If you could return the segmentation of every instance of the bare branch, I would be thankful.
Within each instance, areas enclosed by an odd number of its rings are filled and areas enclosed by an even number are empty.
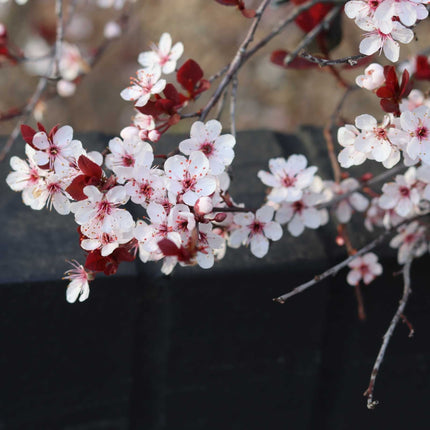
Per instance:
[[[64,37],[64,33],[63,10],[63,0],[55,0],[55,11],[57,20],[56,39],[55,44],[54,59],[53,76],[60,76],[60,70],[59,65],[61,56],[63,39]]]
[[[327,59],[316,57],[306,52],[302,52],[298,55],[303,58],[311,62],[316,63],[322,67],[341,64],[346,63],[352,66],[357,65],[358,61],[366,57],[366,54],[362,54],[331,60],[332,59]]]
[[[344,260],[320,274],[315,276],[314,278],[307,282],[298,286],[291,291],[278,297],[273,299],[273,301],[283,304],[289,298],[302,292],[328,277],[336,275],[339,271],[348,265],[352,261],[359,256],[365,254],[373,249],[382,242],[389,236],[395,232],[401,226],[412,222],[417,219],[429,214],[430,212],[425,212],[402,222],[386,231],[369,243],[360,249],[353,255],[350,256]]]
[[[341,6],[339,5],[333,8],[324,18],[321,22],[310,31],[306,35],[292,52],[285,57],[284,62],[285,66],[289,64],[296,58],[300,51],[310,44],[320,32],[329,26],[329,25],[334,19],[341,10]]]
[[[252,41],[265,9],[267,8],[271,0],[263,0],[256,12],[256,15],[248,31],[247,35],[237,51],[235,56],[229,66],[220,84],[207,104],[202,110],[200,117],[200,121],[204,121],[210,111],[217,102],[237,71],[243,63],[243,59],[247,48]]]
[[[275,37],[279,34],[290,24],[303,12],[309,9],[318,3],[332,2],[329,0],[311,0],[310,2],[302,4],[294,8],[291,12],[284,20],[280,21],[278,25],[265,37],[252,48],[248,50],[248,51],[244,57],[244,60],[249,58],[256,52],[267,44]],[[346,0],[341,0],[339,1],[333,1],[332,3],[344,4]]]
[[[363,395],[367,397],[367,405],[368,409],[374,409],[379,402],[373,399],[374,389],[377,376],[381,365],[384,359],[385,353],[396,326],[403,314],[404,309],[407,303],[411,291],[410,270],[413,258],[413,252],[403,267],[403,276],[404,284],[403,295],[399,303],[399,305],[386,332],[383,337],[383,341],[377,356],[371,375],[369,385]]]
[[[231,94],[230,107],[230,127],[231,133],[235,138],[236,136],[236,120],[235,122],[236,114],[236,105],[237,95],[238,79],[236,74],[233,79],[232,86]]]

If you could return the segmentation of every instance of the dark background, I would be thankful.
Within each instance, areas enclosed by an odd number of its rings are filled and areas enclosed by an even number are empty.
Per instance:
[[[375,396],[382,403],[373,411],[367,410],[363,395],[382,339],[402,295],[402,278],[392,274],[400,269],[395,261],[395,251],[383,246],[376,251],[382,258],[384,275],[363,290],[367,318],[365,322],[358,321],[354,290],[345,283],[346,270],[280,306],[271,300],[344,258],[343,252],[334,245],[333,226],[308,231],[294,240],[285,229],[284,238],[272,245],[268,257],[259,261],[246,249],[228,250],[225,258],[210,271],[194,268],[178,268],[170,278],[161,277],[157,263],[125,264],[114,277],[98,277],[91,285],[90,298],[84,303],[68,304],[65,299],[66,281],[59,280],[67,267],[65,258],[83,260],[72,218],[45,211],[33,211],[22,204],[20,195],[9,190],[4,180],[10,168],[3,162],[0,180],[0,346],[1,391],[0,400],[0,430],[188,429],[290,429],[294,430],[429,429],[430,360],[428,336],[430,300],[427,270],[428,256],[413,264],[412,294],[405,312],[415,329],[415,336],[409,340],[407,327],[401,323],[396,329],[376,383]],[[258,169],[266,168],[269,157],[301,153],[307,154],[311,163],[320,166],[319,173],[324,179],[330,176],[318,130],[306,127],[293,137],[264,131],[239,134],[232,194],[237,201],[256,206],[264,200],[264,187],[256,176]],[[86,147],[93,149],[106,147],[108,137],[95,133],[79,135]],[[369,239],[359,222],[351,228],[354,245],[359,247]],[[16,143],[14,153],[24,156],[23,143]],[[179,142],[181,137],[169,136],[171,146]]]

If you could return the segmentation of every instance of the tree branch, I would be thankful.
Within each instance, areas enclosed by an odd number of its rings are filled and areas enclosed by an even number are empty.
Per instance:
[[[316,63],[322,67],[347,63],[351,66],[357,65],[358,61],[366,57],[365,53],[352,56],[331,60],[332,59],[327,59],[316,57],[306,52],[301,52],[299,55],[310,62]]]
[[[333,8],[324,18],[323,20],[310,31],[304,37],[293,51],[285,57],[284,61],[284,65],[288,65],[296,58],[300,51],[310,44],[315,38],[324,28],[328,27],[331,22],[341,10],[341,6],[339,5]]]
[[[407,303],[411,291],[410,270],[413,258],[412,252],[403,268],[403,276],[404,284],[403,295],[399,303],[399,305],[386,332],[383,337],[383,341],[377,356],[371,375],[369,385],[363,395],[367,397],[367,405],[368,409],[374,409],[379,402],[373,399],[374,389],[377,376],[381,365],[384,359],[385,353],[396,326],[403,314],[404,309]]]
[[[239,68],[242,64],[245,53],[248,46],[252,41],[265,9],[267,8],[271,0],[263,0],[256,12],[256,15],[248,31],[247,35],[237,51],[220,84],[207,104],[202,110],[200,117],[200,121],[204,121],[210,111],[217,102]]]
[[[336,275],[341,269],[345,267],[356,258],[372,250],[394,232],[401,226],[412,222],[417,219],[429,214],[430,212],[425,212],[394,226],[360,249],[353,255],[344,260],[320,274],[315,276],[314,278],[307,282],[298,286],[291,291],[278,297],[272,300],[283,305],[287,299],[302,292],[328,277]]]

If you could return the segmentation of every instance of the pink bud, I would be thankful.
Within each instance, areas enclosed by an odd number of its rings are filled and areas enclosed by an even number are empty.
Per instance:
[[[222,222],[226,219],[227,215],[226,213],[217,213],[215,217],[214,216],[214,221],[218,222]]]
[[[147,130],[140,130],[138,134],[138,135],[141,140],[145,140],[148,139],[148,134]]]
[[[161,133],[157,130],[151,130],[150,132],[149,130],[148,136],[149,140],[153,142],[158,142],[161,136]]]
[[[194,210],[197,215],[205,215],[211,212],[213,208],[212,199],[209,197],[200,197],[196,202],[194,206]]]

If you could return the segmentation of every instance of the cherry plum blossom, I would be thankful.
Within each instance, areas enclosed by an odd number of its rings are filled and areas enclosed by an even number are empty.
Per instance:
[[[210,120],[205,124],[199,121],[194,122],[191,128],[190,135],[190,139],[183,140],[179,145],[180,151],[186,155],[190,155],[192,151],[200,151],[208,158],[210,167],[210,173],[214,175],[218,175],[222,173],[226,167],[230,165],[233,160],[234,156],[233,148],[236,142],[234,136],[230,134],[221,135],[222,126],[220,122],[216,120]]]
[[[348,273],[347,278],[347,282],[352,286],[357,286],[362,280],[366,285],[371,282],[378,276],[382,274],[383,270],[382,266],[378,261],[377,255],[372,252],[357,257],[348,264],[348,265],[352,270]]]
[[[242,244],[250,245],[251,253],[259,258],[265,257],[269,249],[269,239],[276,241],[282,237],[282,229],[278,222],[272,221],[274,213],[274,209],[269,206],[264,206],[257,210],[255,214],[251,212],[234,215],[234,223],[239,227],[232,231],[229,240],[229,245],[234,248],[238,248]]]
[[[172,46],[172,40],[169,33],[162,33],[158,46],[154,44],[152,46],[152,51],[141,52],[138,57],[138,61],[145,70],[150,70],[157,66],[161,68],[162,73],[169,74],[175,71],[177,61],[182,56],[184,48],[183,44],[179,42]]]
[[[269,160],[269,168],[271,173],[260,170],[258,176],[263,183],[268,186],[273,188],[268,195],[268,199],[276,203],[284,201],[290,202],[300,200],[303,194],[303,190],[312,183],[317,167],[313,166],[307,167],[307,160],[305,156],[301,155],[292,155],[286,160],[281,157]]]

